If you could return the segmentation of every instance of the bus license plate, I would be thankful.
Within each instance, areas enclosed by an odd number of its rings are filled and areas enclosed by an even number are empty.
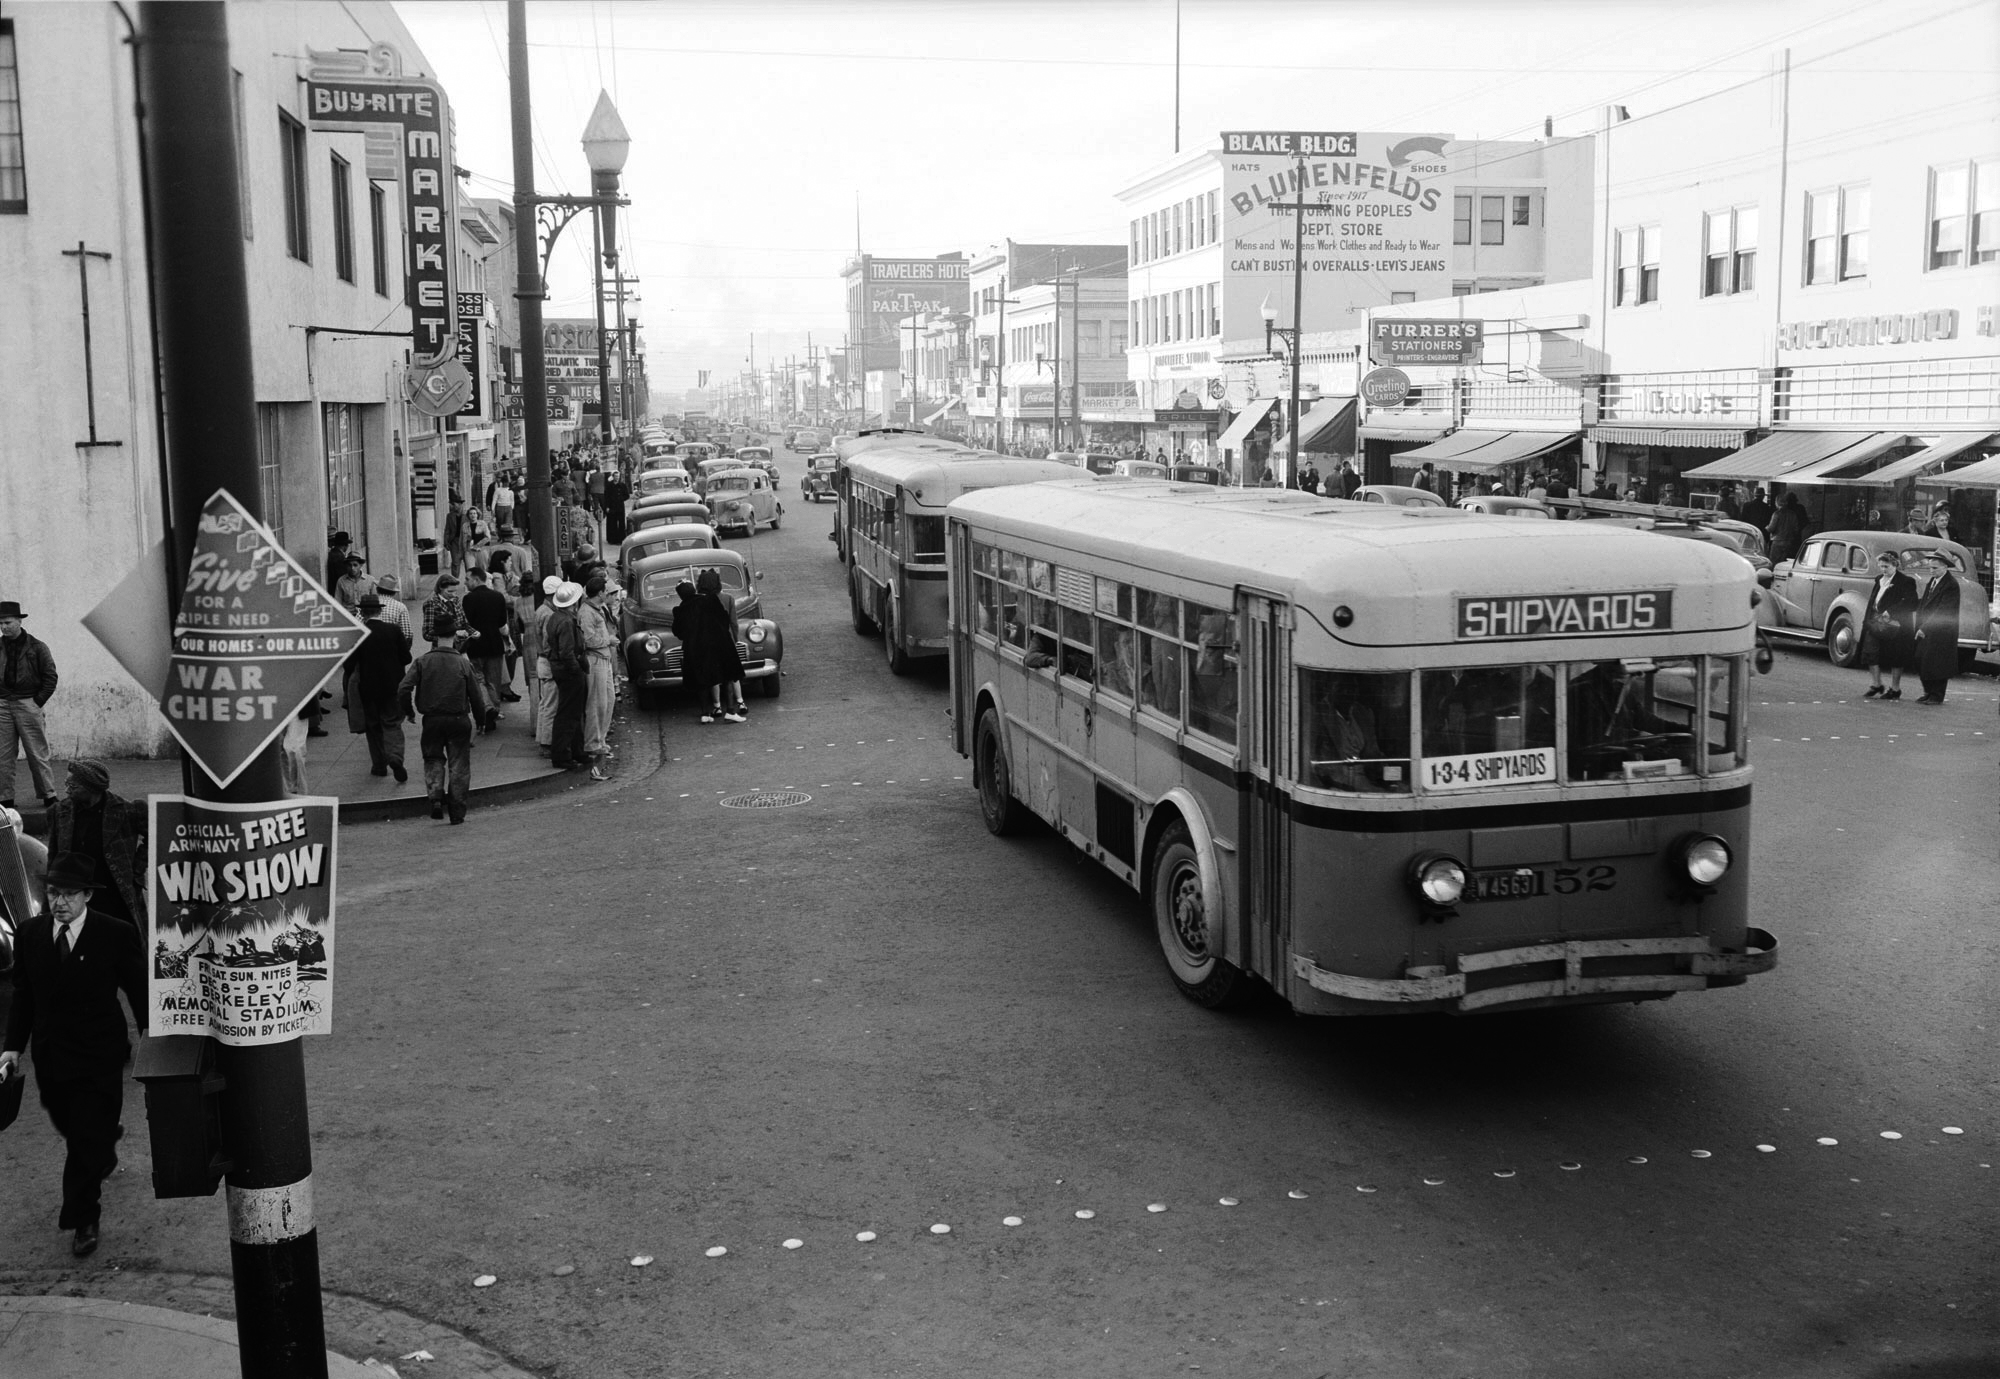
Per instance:
[[[1544,869],[1517,868],[1511,869],[1473,872],[1462,900],[1469,902],[1512,900],[1541,897],[1548,894],[1548,874]]]

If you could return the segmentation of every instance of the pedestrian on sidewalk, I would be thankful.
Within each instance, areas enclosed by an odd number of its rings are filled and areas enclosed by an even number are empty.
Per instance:
[[[617,637],[608,608],[608,581],[604,572],[595,573],[584,587],[585,596],[576,613],[586,658],[589,683],[584,725],[585,753],[590,760],[592,779],[609,780],[605,759],[615,754],[607,741],[615,712],[616,698],[615,662]]]
[[[537,744],[546,755],[552,744],[557,691],[547,654],[548,622],[556,610],[551,600],[563,582],[560,576],[552,575],[543,580],[540,586],[540,595],[528,624],[528,662],[533,668],[530,689],[531,713]]]
[[[347,531],[334,531],[329,539],[327,552],[323,565],[323,579],[326,587],[332,588],[346,571],[348,560],[351,554],[351,537]]]
[[[65,797],[51,810],[47,843],[51,854],[75,854],[87,857],[97,866],[99,875],[108,878],[93,903],[95,909],[122,920],[136,921],[145,915],[145,886],[147,811],[144,801],[128,801],[109,790],[110,772],[101,762],[86,759],[69,762]]]
[[[448,552],[450,560],[449,573],[462,575],[471,538],[467,509],[463,497],[456,490],[449,493],[448,508],[440,538],[443,548]]]
[[[337,601],[351,613],[357,612],[361,595],[373,591],[375,582],[365,573],[365,563],[360,556],[349,556],[345,571],[337,581],[334,591]]]
[[[397,576],[393,574],[383,574],[376,580],[376,591],[381,607],[381,620],[399,629],[406,651],[414,645],[414,626],[407,605],[400,600],[400,584]]]
[[[148,1021],[144,946],[136,927],[91,904],[104,882],[93,860],[71,852],[54,857],[46,877],[47,912],[23,923],[17,936],[12,1002],[0,1051],[0,1080],[18,1075],[23,1050],[31,1051],[40,1099],[66,1146],[58,1229],[73,1231],[72,1254],[78,1258],[90,1255],[99,1243],[102,1183],[117,1165],[116,1142],[122,1134],[123,1068],[131,1053],[125,1015],[117,1007],[121,989],[140,1034]]]
[[[1877,555],[1878,574],[1863,621],[1862,642],[1858,660],[1870,668],[1871,686],[1863,695],[1864,699],[1900,700],[1901,680],[1913,650],[1912,623],[1920,596],[1915,581],[1902,570],[1897,553],[1886,549]],[[1888,666],[1892,682],[1886,689],[1882,681],[1883,667]]]
[[[1913,668],[1923,684],[1924,693],[1917,703],[1928,706],[1942,706],[1950,678],[1957,672],[1961,592],[1949,559],[1941,550],[1931,550],[1921,557],[1929,575],[1914,613],[1914,645]]]
[[[360,610],[369,632],[348,659],[348,693],[358,704],[363,721],[373,777],[392,774],[399,784],[407,781],[402,713],[398,704],[399,686],[412,657],[400,631],[383,618],[382,600],[372,594],[361,599]]]
[[[546,628],[546,654],[556,691],[551,742],[551,763],[559,771],[585,765],[584,721],[588,697],[589,673],[577,608],[583,596],[583,587],[572,582],[563,582],[550,600],[554,608]]]
[[[422,604],[422,631],[425,639],[435,641],[434,631],[438,622],[447,621],[454,627],[462,626],[461,582],[457,576],[442,573],[434,583],[432,596]]]
[[[506,672],[507,629],[511,608],[504,594],[489,585],[488,573],[475,564],[468,571],[466,577],[469,587],[462,604],[462,613],[469,636],[464,649],[487,687],[489,702],[497,707],[504,698],[513,698]]]
[[[606,545],[621,543],[628,533],[627,504],[630,498],[630,487],[622,477],[614,474],[605,484],[603,500]]]
[[[463,824],[470,787],[472,731],[474,720],[489,732],[497,720],[497,710],[487,703],[483,683],[467,657],[455,648],[456,627],[440,619],[433,629],[433,649],[409,667],[398,687],[399,708],[407,721],[422,721],[420,744],[433,820],[444,817],[448,809],[452,825]]]
[[[731,722],[746,722],[742,696],[743,667],[737,645],[733,604],[721,591],[720,577],[713,569],[700,572],[685,618],[689,633],[684,638],[683,677],[705,701],[701,722],[710,724],[718,717]]]
[[[15,765],[17,754],[26,755],[32,787],[46,807],[54,808],[56,797],[43,710],[58,685],[57,667],[48,646],[25,630],[23,606],[14,600],[0,601],[0,808],[15,805]]]

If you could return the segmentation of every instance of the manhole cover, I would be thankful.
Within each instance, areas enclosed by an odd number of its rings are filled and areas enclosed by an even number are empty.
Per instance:
[[[770,792],[766,791],[753,791],[726,797],[720,802],[722,807],[736,809],[781,809],[809,803],[812,797],[807,793],[795,791]]]

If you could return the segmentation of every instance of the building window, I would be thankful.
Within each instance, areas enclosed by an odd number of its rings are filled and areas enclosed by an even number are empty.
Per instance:
[[[1141,247],[1140,232],[1140,221],[1136,218],[1131,221],[1130,226],[1131,242],[1130,240],[1131,257],[1134,264],[1141,262],[1140,251]]]
[[[288,255],[303,262],[310,262],[309,201],[306,168],[306,133],[304,125],[281,110],[279,114],[281,162],[286,226],[286,245]]]
[[[356,274],[351,193],[351,169],[346,160],[335,154],[331,156],[331,197],[336,275],[343,281],[354,283]]]
[[[1454,201],[1453,244],[1470,245],[1472,241],[1472,197],[1468,195],[1456,195]]]
[[[1993,262],[2000,257],[2000,160],[1984,160],[1931,169],[1927,269],[1938,269]]]
[[[1450,293],[1454,297],[1467,297],[1473,294],[1473,287],[1471,283],[1463,282],[1453,282]]]
[[[1704,257],[1703,296],[1728,295],[1752,291],[1755,286],[1755,267],[1758,232],[1758,212],[1756,207],[1744,207],[1704,214]]]
[[[1177,203],[1173,209],[1173,252],[1177,254],[1184,250],[1184,203]]]
[[[331,529],[350,532],[358,548],[366,546],[366,485],[360,409],[356,404],[331,403],[323,405],[323,427],[327,472],[329,523]]]
[[[252,210],[253,204],[244,77],[241,72],[232,70],[231,81],[235,152],[239,189],[239,207],[243,237],[247,240],[254,239]]]
[[[382,187],[371,182],[369,188],[369,209],[371,236],[373,288],[377,295],[388,297],[387,237],[386,194]]]
[[[25,214],[27,210],[25,175],[24,137],[13,20],[0,18],[0,214]]]
[[[1660,230],[1656,225],[1621,229],[1617,236],[1617,254],[1614,304],[1621,307],[1657,301],[1658,297]]]
[[[257,454],[262,518],[281,544],[285,545],[285,529],[282,478],[281,404],[259,403],[257,407]],[[339,577],[329,571],[328,584]]]
[[[1211,191],[1207,194],[1209,229],[1209,234],[1212,241],[1219,238],[1219,197],[1217,191]]]
[[[1391,304],[1413,303],[1416,299],[1416,293],[1412,291],[1392,291],[1390,299]]]
[[[1497,245],[1504,243],[1506,212],[1506,198],[1502,196],[1481,196],[1480,201],[1480,244]]]
[[[1870,188],[1863,184],[1809,193],[1806,206],[1806,283],[1817,284],[1866,278],[1868,271]]]
[[[1531,197],[1526,195],[1515,195],[1512,199],[1512,225],[1525,227],[1531,225]]]
[[[1129,338],[1128,323],[1114,320],[1109,323],[1111,329],[1110,352],[1115,357],[1122,357],[1126,352]]]

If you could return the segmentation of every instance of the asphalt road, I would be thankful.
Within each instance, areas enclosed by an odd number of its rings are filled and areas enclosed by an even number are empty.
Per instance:
[[[466,828],[402,821],[344,830],[334,1035],[309,1046],[325,1283],[465,1329],[535,1370],[562,1376],[1346,1376],[1487,1379],[1497,1376],[1914,1376],[1961,1379],[2000,1373],[1996,1185],[1996,686],[1960,680],[1943,710],[1860,702],[1864,678],[1792,651],[1756,687],[1755,919],[1782,939],[1781,967],[1746,987],[1633,1007],[1475,1019],[1297,1020],[1269,1007],[1219,1017],[1174,993],[1136,899],[1049,834],[999,841],[982,830],[967,764],[950,751],[943,675],[892,678],[876,641],[852,633],[826,507],[801,503],[798,458],[781,454],[786,525],[745,543],[788,642],[785,691],[740,725],[699,726],[685,704],[632,717],[613,785],[474,813]],[[142,1157],[112,1184],[100,1267],[228,1273],[223,1204],[149,1201]],[[0,1269],[67,1264],[54,1216],[57,1148],[33,1109],[0,1146]],[[783,811],[720,809],[727,794],[788,786],[813,798]]]

